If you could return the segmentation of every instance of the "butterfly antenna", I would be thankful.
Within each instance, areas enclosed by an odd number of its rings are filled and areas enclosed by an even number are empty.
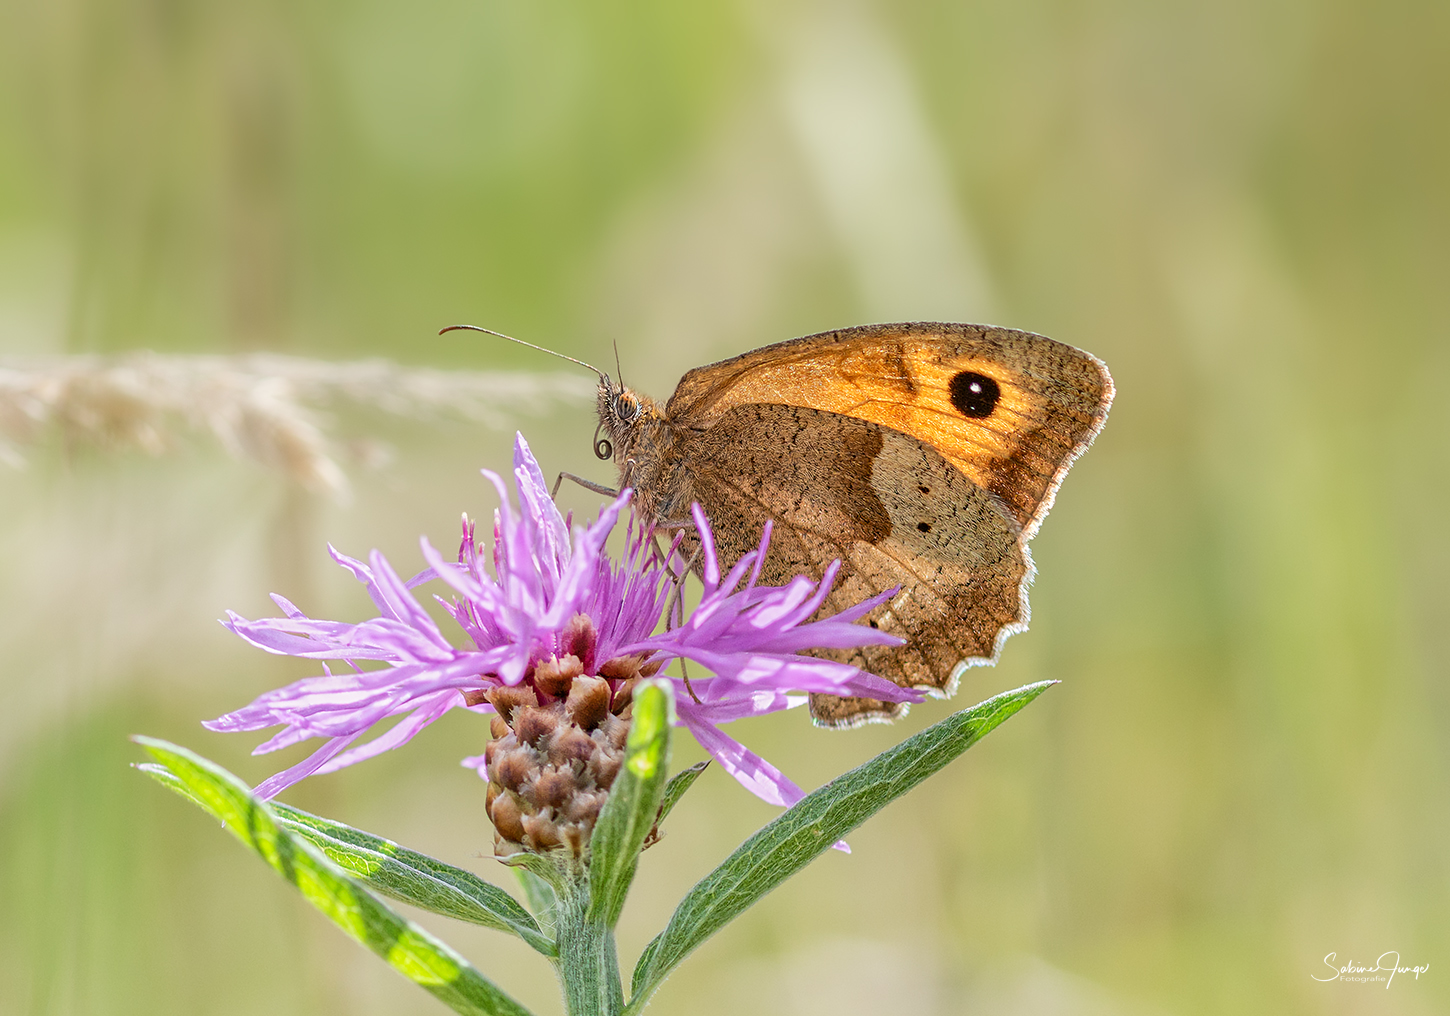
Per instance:
[[[564,359],[584,367],[597,374],[602,382],[607,388],[610,384],[609,376],[596,367],[584,361],[526,341],[480,326],[463,324],[450,326],[440,329],[439,335],[456,330],[470,330],[488,334]]]
[[[613,345],[616,361],[617,376],[619,380],[622,389],[624,387],[622,375],[622,369],[620,362],[617,340],[613,340]]]

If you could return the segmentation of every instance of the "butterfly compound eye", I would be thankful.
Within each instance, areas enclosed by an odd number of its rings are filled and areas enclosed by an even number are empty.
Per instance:
[[[990,377],[971,371],[963,371],[952,377],[949,387],[951,404],[966,417],[981,418],[991,415],[1000,397],[1000,389],[998,383]]]
[[[627,393],[622,393],[615,400],[615,413],[622,422],[632,422],[639,416],[639,405],[636,399]]]

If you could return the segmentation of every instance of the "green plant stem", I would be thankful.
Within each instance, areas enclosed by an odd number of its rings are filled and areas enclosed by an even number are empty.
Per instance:
[[[572,879],[561,896],[554,916],[559,951],[556,968],[565,996],[566,1012],[571,1016],[619,1016],[623,1007],[623,992],[613,931],[599,917],[589,917],[590,894],[587,868]]]

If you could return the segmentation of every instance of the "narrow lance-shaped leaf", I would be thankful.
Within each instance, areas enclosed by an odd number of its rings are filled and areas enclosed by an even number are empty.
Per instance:
[[[311,841],[347,872],[374,889],[393,898],[442,915],[516,934],[545,956],[557,956],[556,944],[544,934],[532,916],[507,892],[467,870],[458,868],[383,838],[282,804],[269,805],[285,827]]]
[[[267,804],[281,825],[312,842],[347,873],[382,894],[442,915],[516,934],[547,957],[557,956],[556,946],[527,911],[505,891],[464,869],[460,869],[376,835],[275,802]],[[156,779],[201,806],[207,807],[180,779],[164,768],[147,765],[144,769]]]
[[[556,851],[548,853],[519,852],[496,859],[506,866],[527,872],[544,883],[557,898],[567,892],[578,876],[577,862],[571,857]]]
[[[314,844],[288,830],[277,818],[272,809],[235,776],[186,749],[153,738],[135,738],[160,765],[143,766],[144,770],[210,812],[347,934],[376,953],[399,972],[431,993],[455,1011],[472,1016],[529,1016],[528,1010],[504,993],[451,948],[393,910],[327,858]]]
[[[634,690],[632,718],[625,759],[613,784],[590,841],[589,875],[591,898],[588,916],[612,928],[618,919],[637,867],[640,850],[659,813],[668,763],[672,702],[669,685],[662,681],[643,682]]]
[[[669,778],[664,790],[657,823],[661,825],[674,807],[709,765],[711,761],[707,759],[689,767]]]
[[[523,867],[514,867],[513,871],[523,890],[530,909],[536,917],[552,930],[555,912],[558,902],[558,897],[551,885],[528,869]]]
[[[638,1012],[672,969],[708,937],[791,876],[880,809],[936,772],[1056,682],[1043,682],[1006,692],[940,721],[812,793],[757,832],[688,892],[673,914],[667,928],[647,946],[635,969],[629,1013]]]

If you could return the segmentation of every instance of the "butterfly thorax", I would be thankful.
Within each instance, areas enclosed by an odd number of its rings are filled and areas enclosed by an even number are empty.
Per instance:
[[[630,486],[635,492],[634,509],[640,516],[666,525],[687,520],[694,495],[688,476],[680,467],[678,431],[657,402],[628,388],[615,388],[601,382],[599,389],[598,412],[602,429],[608,437],[621,488]],[[605,451],[601,445],[595,452]]]

